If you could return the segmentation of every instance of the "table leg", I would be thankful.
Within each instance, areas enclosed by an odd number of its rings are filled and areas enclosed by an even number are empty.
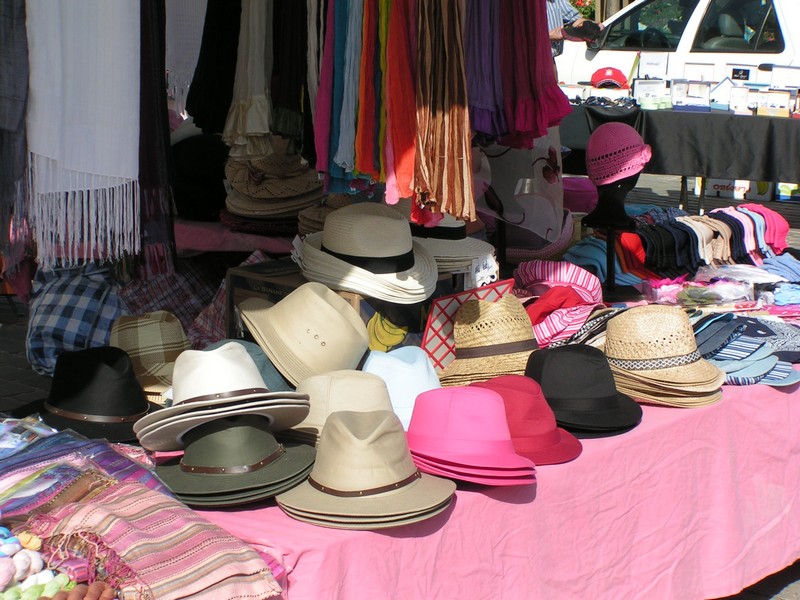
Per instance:
[[[704,202],[705,198],[707,177],[703,176],[701,180],[700,191],[698,202],[698,215],[704,215]]]
[[[682,210],[686,210],[686,206],[688,205],[688,187],[687,176],[682,175],[680,179],[680,193],[678,209]]]

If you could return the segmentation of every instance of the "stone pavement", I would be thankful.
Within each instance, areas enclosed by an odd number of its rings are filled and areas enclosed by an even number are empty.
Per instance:
[[[0,297],[0,411],[9,410],[47,396],[50,388],[50,377],[38,375],[31,370],[26,357],[25,344],[27,325],[27,307],[12,298]],[[793,565],[724,600],[800,600],[800,560]],[[629,197],[630,202],[650,202],[665,206],[677,206],[679,178],[670,176],[642,175],[636,188]],[[800,247],[800,204],[793,206],[781,206],[782,203],[771,203],[770,207],[783,212],[793,229],[790,233],[790,244],[794,247]],[[727,206],[736,203],[730,199],[707,199],[706,210],[718,205]]]

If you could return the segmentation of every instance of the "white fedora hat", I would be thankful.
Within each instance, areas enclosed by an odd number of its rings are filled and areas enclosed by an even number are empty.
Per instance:
[[[173,386],[172,405],[151,413],[135,422],[133,428],[138,437],[143,430],[154,431],[153,425],[174,417],[180,417],[169,421],[173,427],[183,419],[190,419],[197,411],[222,408],[209,414],[206,420],[246,409],[258,410],[268,416],[271,412],[265,408],[271,405],[284,405],[288,408],[277,409],[272,417],[273,425],[289,427],[299,422],[307,415],[309,403],[307,395],[290,391],[271,392],[267,387],[256,364],[243,346],[233,341],[213,350],[186,350],[176,358],[173,374]],[[180,442],[176,439],[176,445],[180,448]]]
[[[356,368],[369,345],[369,337],[365,323],[357,311],[345,299],[329,288],[319,282],[307,282],[273,305],[261,298],[248,298],[238,305],[243,322],[275,367],[294,385],[310,376],[336,370]]]
[[[436,260],[421,244],[413,240],[408,222],[400,213],[384,204],[373,202],[362,202],[343,207],[330,213],[326,218],[322,232],[310,234],[303,239],[300,254],[297,258],[305,277],[311,281],[318,281],[336,289],[352,291],[370,297],[400,304],[412,304],[426,300],[434,293],[438,276]]]

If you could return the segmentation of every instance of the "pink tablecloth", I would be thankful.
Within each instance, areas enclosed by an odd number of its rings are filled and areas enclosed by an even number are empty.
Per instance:
[[[538,486],[521,488],[487,488],[460,486],[452,509],[429,521],[382,532],[341,531],[317,527],[292,520],[274,505],[232,512],[202,512],[207,518],[248,542],[279,557],[290,572],[288,597],[293,600],[401,598],[507,600],[590,598],[594,600],[655,599],[697,600],[731,595],[800,558],[800,390],[782,391],[761,385],[726,388],[723,399],[713,406],[691,409],[645,407],[642,425],[619,437],[584,440],[584,453],[571,463],[538,467]]]
[[[190,255],[202,252],[251,252],[258,249],[262,250],[271,255],[281,255],[290,254],[292,249],[292,238],[282,237],[274,237],[233,231],[224,226],[221,222],[206,222],[175,219],[174,231],[177,250],[180,255]]]

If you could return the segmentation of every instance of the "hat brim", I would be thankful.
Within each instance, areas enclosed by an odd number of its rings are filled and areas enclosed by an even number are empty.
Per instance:
[[[249,490],[260,490],[270,488],[275,488],[288,481],[296,478],[313,464],[317,452],[308,445],[284,445],[284,453],[276,460],[256,470],[244,473],[213,474],[184,472],[180,467],[182,458],[175,458],[155,467],[156,473],[172,492],[178,495],[221,495]]]
[[[441,386],[465,385],[469,383],[488,380],[498,376],[513,374],[524,375],[525,370],[529,356],[534,350],[520,352],[488,357],[462,359],[454,358],[438,375]]]
[[[426,473],[469,483],[498,487],[522,485],[531,485],[536,483],[535,471],[531,470],[527,475],[513,476],[502,474],[495,475],[487,474],[475,474],[460,470],[450,469],[445,469],[434,463],[423,462],[415,457],[415,462],[420,470]]]
[[[722,396],[721,388],[709,393],[699,393],[694,395],[680,396],[671,395],[667,392],[662,394],[636,389],[632,389],[618,384],[618,388],[643,403],[685,408],[707,406],[718,402]]]
[[[308,414],[309,406],[308,401],[295,403],[259,402],[241,404],[232,406],[178,414],[173,417],[158,422],[147,428],[141,430],[136,434],[142,447],[155,451],[169,451],[178,450],[184,447],[183,437],[194,428],[220,418],[241,415],[263,416],[269,419],[268,429],[273,432],[281,431],[299,423]]]
[[[579,440],[572,434],[560,427],[557,427],[558,441],[553,445],[546,447],[539,447],[527,451],[516,449],[519,454],[533,461],[536,465],[557,464],[568,462],[578,457],[582,452],[583,447]]]
[[[267,501],[303,482],[308,477],[313,465],[297,475],[278,484],[255,490],[250,490],[242,492],[233,492],[229,494],[208,495],[176,494],[177,498],[189,506],[205,509],[222,508]]]
[[[452,496],[444,502],[428,510],[420,511],[392,517],[371,517],[367,519],[355,519],[344,517],[334,517],[305,512],[294,509],[282,504],[278,501],[280,508],[290,517],[300,521],[319,526],[338,529],[361,530],[371,530],[392,528],[412,524],[429,519],[442,513],[452,505],[453,498]]]
[[[121,423],[101,423],[67,418],[48,412],[44,406],[44,399],[38,412],[43,422],[49,426],[59,430],[70,429],[90,439],[104,439],[110,442],[117,442],[136,443],[137,437],[134,431],[135,422]],[[161,405],[147,400],[148,408],[147,417],[163,409]]]
[[[488,255],[494,255],[495,249],[493,245],[478,238],[468,236],[464,238],[456,240],[433,238],[427,238],[414,236],[413,240],[423,246],[437,261],[441,258],[448,259],[463,259],[468,265],[473,260]]]
[[[344,516],[359,516],[363,517],[396,515],[400,516],[410,513],[423,513],[441,505],[455,492],[455,482],[423,473],[420,477],[411,483],[393,491],[361,497],[342,497],[324,493],[315,488],[307,481],[280,495],[276,499],[280,505],[303,512],[322,515],[333,514]]]
[[[618,374],[631,379],[646,381],[669,386],[678,389],[682,387],[687,387],[694,391],[704,390],[709,391],[724,384],[725,373],[705,359],[701,359],[687,365],[659,369],[641,370],[632,371],[615,367],[610,357],[609,362],[616,379]]]
[[[762,343],[759,348],[745,358],[726,360],[709,359],[709,362],[726,373],[731,373],[746,368],[753,363],[764,359],[774,354],[774,350],[768,343]]]
[[[559,399],[552,396],[546,399],[553,410],[557,424],[573,434],[573,428],[605,431],[629,428],[638,425],[641,421],[643,413],[641,406],[630,396],[622,392],[617,388],[618,394],[597,400],[595,404],[607,407],[602,409],[577,410],[559,408]],[[574,404],[574,400],[569,400],[565,403]]]
[[[425,300],[434,293],[438,277],[438,267],[434,258],[418,241],[412,241],[412,250],[414,257],[414,265],[407,270],[395,273],[385,273],[377,274],[353,265],[335,257],[321,249],[323,232],[308,234],[303,240],[302,260],[301,269],[306,279],[323,283],[334,289],[350,291],[374,298],[400,304],[411,304]]]
[[[232,188],[241,194],[255,198],[267,199],[296,197],[322,188],[323,184],[316,171],[306,166],[302,169],[296,169],[287,176],[279,177],[271,176],[264,172],[264,178],[259,181],[251,181],[249,174],[249,167],[246,161],[230,160],[225,165],[225,175]]]
[[[528,462],[521,463],[517,465],[496,465],[488,466],[477,464],[473,461],[458,461],[452,460],[450,456],[445,458],[434,456],[430,454],[422,453],[411,451],[412,457],[415,461],[418,459],[422,462],[435,466],[444,470],[450,470],[481,475],[485,475],[496,476],[500,475],[512,477],[517,476],[527,476],[531,474],[531,470],[536,467],[530,463],[530,459],[526,459]]]
[[[206,400],[186,401],[167,407],[162,407],[158,414],[149,413],[134,423],[133,429],[137,434],[145,428],[165,419],[189,412],[213,408],[224,407],[237,408],[245,403],[254,404],[260,401],[266,401],[287,400],[291,401],[302,400],[309,401],[308,395],[290,391],[246,394],[235,398],[214,398]]]
[[[518,470],[528,470],[534,467],[533,461],[518,454],[511,449],[505,452],[494,451],[482,453],[477,451],[468,453],[450,452],[445,448],[436,448],[437,440],[426,439],[416,435],[412,432],[406,432],[412,457],[420,457],[428,463],[457,470],[467,470],[471,468],[475,470],[488,471],[501,469],[509,471]],[[418,450],[421,446],[425,450]]]

